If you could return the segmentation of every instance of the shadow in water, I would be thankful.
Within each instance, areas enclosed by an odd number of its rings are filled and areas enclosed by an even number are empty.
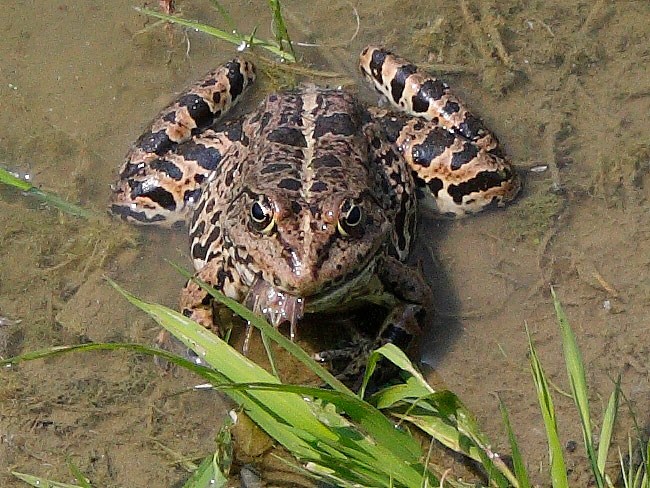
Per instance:
[[[452,284],[452,280],[445,271],[438,254],[437,245],[446,234],[454,221],[442,218],[431,218],[421,215],[418,223],[419,231],[412,250],[410,261],[415,264],[419,263],[432,289],[434,308],[433,313],[428,315],[420,346],[420,360],[430,367],[435,368],[460,335],[461,331],[461,323],[457,318],[460,307],[457,292]]]

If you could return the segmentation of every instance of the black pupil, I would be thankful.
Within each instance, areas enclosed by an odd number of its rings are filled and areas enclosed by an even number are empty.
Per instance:
[[[347,221],[348,225],[352,225],[353,226],[359,223],[361,216],[361,212],[359,208],[360,207],[354,206],[350,211],[347,216]]]
[[[251,213],[252,216],[254,220],[258,222],[262,222],[266,218],[266,214],[263,209],[259,202],[254,202],[252,206]]]

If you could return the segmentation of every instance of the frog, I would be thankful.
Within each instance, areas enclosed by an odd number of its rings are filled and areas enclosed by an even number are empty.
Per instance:
[[[188,228],[195,277],[266,318],[275,328],[288,323],[291,340],[296,337],[299,322],[308,314],[344,314],[370,303],[387,310],[375,336],[365,343],[317,354],[324,362],[359,349],[367,353],[388,341],[406,349],[419,335],[426,316],[432,309],[432,289],[420,268],[407,262],[416,231],[418,203],[424,197],[433,203],[433,211],[445,216],[462,217],[511,202],[521,189],[521,179],[495,136],[444,82],[383,47],[370,44],[360,53],[359,66],[361,75],[389,105],[381,108],[364,104],[352,90],[305,84],[295,89],[268,94],[254,111],[231,121],[224,117],[255,81],[255,65],[240,56],[211,71],[163,109],[129,151],[112,194],[110,212],[134,223]],[[180,295],[181,314],[218,333],[213,299],[196,280],[189,280]]]

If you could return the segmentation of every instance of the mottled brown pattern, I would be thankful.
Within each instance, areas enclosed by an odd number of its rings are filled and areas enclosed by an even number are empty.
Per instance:
[[[400,341],[413,336],[423,306],[429,306],[430,290],[422,272],[405,265],[416,224],[415,176],[429,186],[441,212],[461,215],[477,211],[494,202],[502,204],[515,197],[520,182],[510,163],[502,157],[495,137],[451,94],[445,84],[381,48],[369,47],[361,54],[361,70],[402,114],[364,107],[350,92],[307,85],[293,91],[268,95],[254,112],[228,129],[207,127],[230,107],[254,76],[253,67],[239,58],[223,66],[185,92],[154,121],[129,154],[113,199],[112,211],[135,221],[168,222],[185,219],[188,208],[195,208],[189,227],[192,257],[199,278],[264,316],[276,326],[288,320],[294,335],[296,322],[306,313],[341,310],[369,300],[393,310],[378,339],[380,343],[390,337]],[[191,281],[181,295],[182,312],[207,327],[213,327],[211,298]]]
[[[252,64],[238,57],[214,70],[186,90],[173,102],[158,115],[126,155],[125,162],[119,173],[123,176],[113,189],[110,208],[113,213],[140,224],[152,223],[169,226],[186,219],[188,211],[198,198],[201,182],[212,170],[201,167],[183,153],[183,144],[202,144],[213,149],[221,156],[232,143],[226,132],[206,130],[237,102],[243,92],[255,79],[255,71]],[[159,157],[176,165],[183,174],[180,184],[150,164]],[[172,199],[164,204],[156,197],[158,188],[163,188]],[[185,200],[185,195],[196,195],[192,198]],[[134,186],[142,191],[133,192]],[[200,133],[197,138],[196,131],[200,128]]]

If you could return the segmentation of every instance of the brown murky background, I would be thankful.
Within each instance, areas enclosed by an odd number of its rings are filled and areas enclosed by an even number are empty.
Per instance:
[[[351,43],[357,22],[348,1],[306,2],[285,1],[285,11],[294,40],[320,43],[323,48],[297,48],[317,68],[337,71],[357,82],[356,61],[359,50],[369,42],[383,42],[414,61],[449,71],[444,78],[491,127],[525,177],[525,191],[510,208],[454,223],[423,216],[418,253],[435,288],[438,315],[422,346],[426,361],[435,367],[431,380],[458,393],[476,414],[498,450],[507,451],[495,394],[504,398],[534,479],[543,484],[548,479],[545,435],[529,371],[524,323],[528,325],[553,384],[569,390],[548,285],[556,286],[583,351],[597,426],[617,373],[623,372],[623,390],[643,427],[650,422],[649,322],[650,294],[650,222],[648,218],[650,148],[650,4],[646,1],[466,1],[469,17],[458,0],[356,2],[361,30]],[[133,1],[15,0],[0,3],[0,166],[29,175],[36,185],[100,212],[105,208],[109,190],[125,152],[147,122],[184,86],[236,52],[233,46],[201,34],[162,28],[132,9]],[[160,445],[193,459],[209,454],[225,409],[215,392],[180,393],[198,381],[182,372],[162,375],[149,358],[127,353],[87,353],[28,363],[0,372],[0,487],[23,486],[7,473],[11,469],[70,482],[64,456],[69,455],[97,487],[177,486],[188,475]],[[183,233],[135,228],[112,221],[91,225],[49,209],[4,186],[0,190],[0,318],[0,356],[4,358],[48,346],[91,340],[151,343],[158,326],[121,299],[101,278],[107,274],[140,297],[174,307],[183,281],[162,259],[189,265],[187,239]],[[267,1],[222,2],[246,33],[259,23],[259,37],[270,35]],[[579,421],[569,398],[555,394],[563,443],[581,442]],[[178,2],[184,16],[223,27],[223,22],[207,0]],[[581,448],[566,454],[574,486],[586,486],[587,462]],[[632,420],[623,407],[615,437],[625,442]],[[253,99],[282,81],[263,79]],[[358,87],[362,98],[374,104],[374,95],[365,87]]]

